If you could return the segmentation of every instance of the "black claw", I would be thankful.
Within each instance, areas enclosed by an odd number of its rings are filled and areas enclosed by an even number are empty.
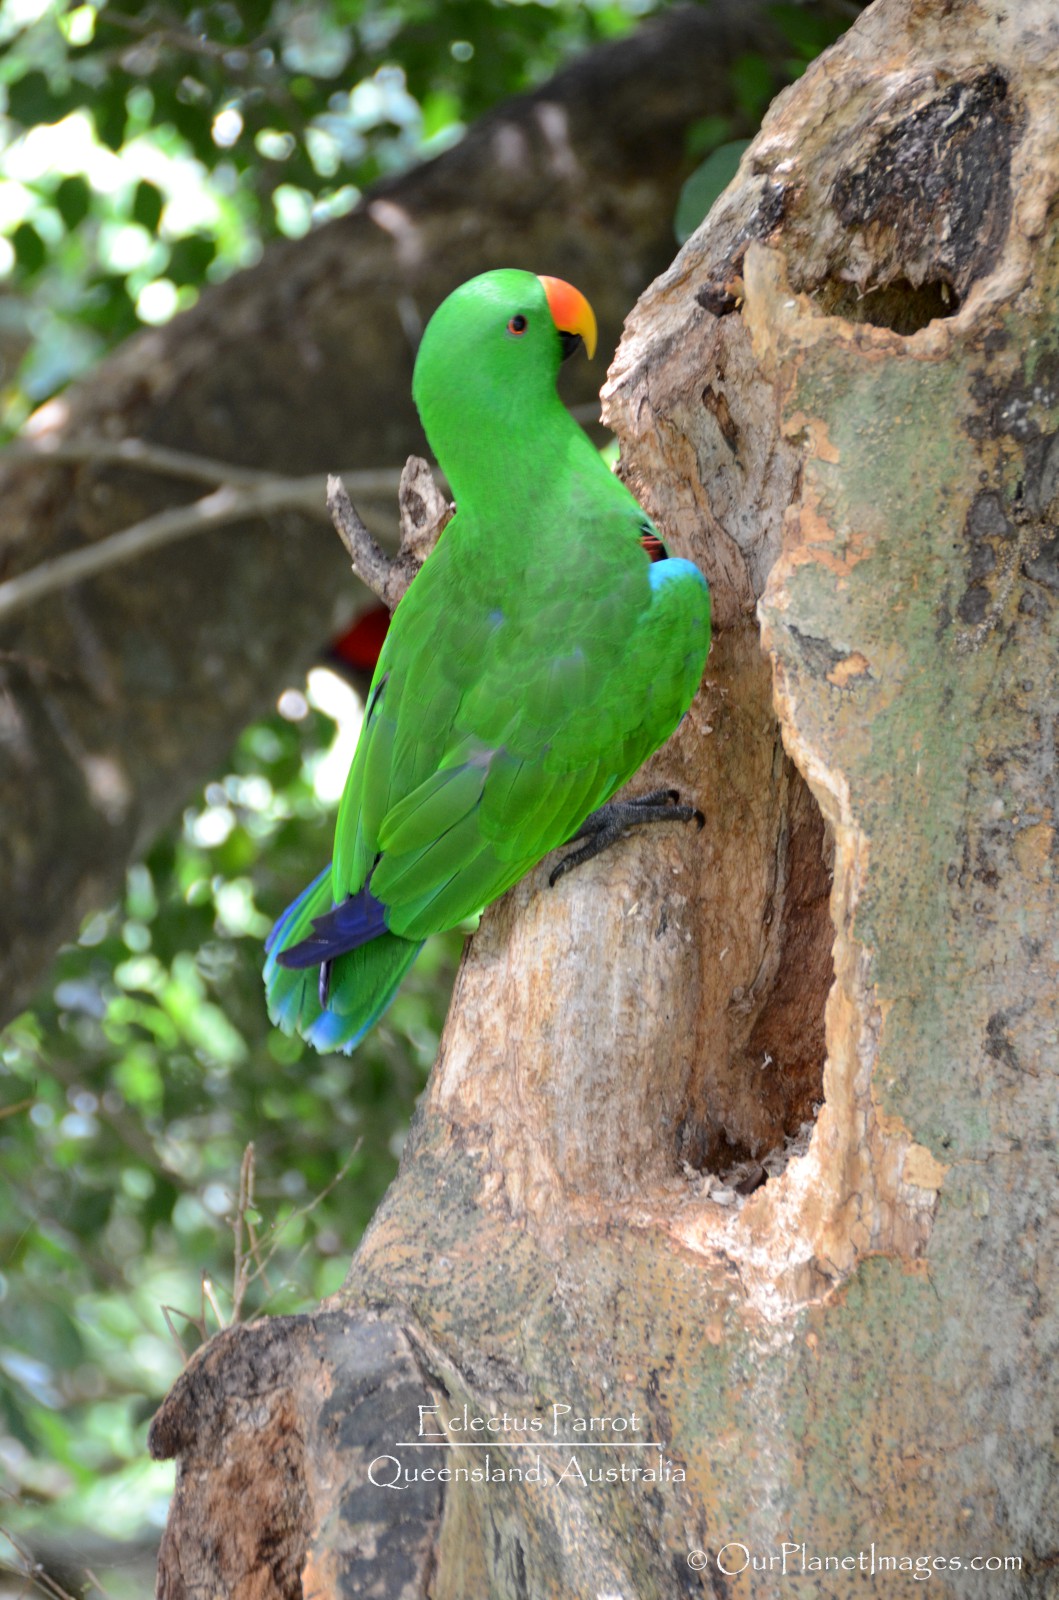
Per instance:
[[[318,999],[321,1009],[326,1010],[328,1006],[332,969],[332,960],[326,960],[319,965]]]
[[[611,802],[611,804],[642,808],[676,804],[680,801],[680,795],[678,790],[669,788],[661,788],[631,799],[625,802]]]
[[[612,801],[590,814],[570,842],[585,839],[583,845],[560,860],[549,876],[549,886],[553,887],[566,872],[598,855],[623,836],[628,828],[662,821],[696,822],[700,832],[705,825],[705,817],[698,808],[680,802],[679,790],[660,789],[627,801]]]

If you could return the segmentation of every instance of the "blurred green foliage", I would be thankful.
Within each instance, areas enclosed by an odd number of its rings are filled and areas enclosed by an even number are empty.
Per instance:
[[[171,834],[130,870],[122,903],[88,918],[78,943],[61,951],[45,993],[0,1039],[0,1470],[23,1507],[50,1501],[49,1529],[103,1528],[118,1541],[163,1515],[172,1472],[144,1462],[144,1426],[183,1363],[163,1308],[188,1352],[201,1340],[204,1274],[225,1321],[232,1310],[234,1216],[244,1146],[254,1140],[257,1178],[250,1220],[270,1261],[249,1286],[241,1314],[300,1310],[340,1286],[352,1248],[394,1173],[412,1107],[434,1056],[460,946],[459,933],[430,942],[387,1017],[352,1058],[323,1056],[270,1028],[262,1006],[261,941],[277,911],[330,855],[331,803],[317,793],[320,766],[341,734],[329,718],[292,694],[298,721],[276,716],[247,729],[227,766]],[[204,1328],[216,1332],[218,1316],[205,1304]],[[25,1526],[17,1506],[0,1523]]]
[[[192,1348],[232,1313],[233,1217],[246,1144],[256,1146],[256,1190],[248,1218],[269,1261],[248,1287],[242,1315],[303,1309],[340,1285],[353,1247],[393,1174],[413,1106],[434,1055],[462,939],[431,940],[388,1015],[352,1059],[320,1056],[268,1027],[260,988],[261,941],[272,919],[329,856],[333,805],[320,771],[348,731],[294,695],[280,714],[247,729],[227,764],[173,831],[130,871],[122,903],[89,918],[77,943],[62,951],[37,1004],[0,1036],[0,1525],[50,1551],[66,1535],[74,1588],[93,1564],[118,1600],[144,1586],[112,1563],[113,1543],[149,1541],[162,1522],[173,1474],[145,1460],[145,1425]],[[5,0],[0,12],[0,435],[141,324],[166,321],[212,281],[254,260],[270,237],[297,235],[354,205],[366,184],[446,146],[488,106],[543,79],[575,51],[626,30],[668,0],[151,0],[146,4]],[[740,121],[708,116],[692,133],[690,153],[706,158],[706,176],[682,203],[681,231],[693,229],[724,181],[732,138],[755,123],[776,86],[763,58],[749,54],[734,66]],[[797,4],[772,7],[791,43],[790,77],[835,34]],[[0,1532],[0,1569],[23,1564]]]

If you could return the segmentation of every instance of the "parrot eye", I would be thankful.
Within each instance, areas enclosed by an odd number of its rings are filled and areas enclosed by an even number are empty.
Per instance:
[[[507,328],[508,333],[518,337],[522,335],[527,329],[527,318],[521,314],[516,314],[508,321]]]

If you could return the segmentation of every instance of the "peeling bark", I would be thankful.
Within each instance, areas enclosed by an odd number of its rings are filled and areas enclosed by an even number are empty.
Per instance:
[[[803,1558],[957,1558],[963,1570],[930,1569],[931,1593],[961,1597],[1053,1594],[1059,1523],[1052,1431],[1055,1376],[1055,829],[1059,454],[1059,24],[1050,3],[880,1],[772,110],[728,194],[631,316],[604,396],[628,476],[676,549],[709,572],[720,626],[701,695],[678,734],[635,782],[695,792],[709,818],[706,836],[635,837],[547,892],[547,862],[488,912],[464,959],[442,1048],[397,1180],[364,1239],[330,1316],[396,1318],[423,1357],[424,1398],[442,1396],[452,1466],[474,1465],[461,1416],[539,1418],[545,1439],[554,1404],[572,1416],[638,1418],[621,1440],[661,1441],[662,1479],[581,1484],[543,1451],[552,1484],[446,1481],[428,1593],[436,1600],[483,1596],[780,1596]],[[847,1594],[851,1573],[830,1568],[804,1580],[823,1596]],[[167,1583],[192,1529],[177,1509],[168,1534]],[[339,1534],[315,1517],[309,1549],[322,1562]],[[502,1432],[489,1453],[505,1471],[523,1459]],[[768,1175],[750,1194],[732,1172],[734,1159]],[[1021,1561],[1021,1570],[971,1570],[971,1558]],[[225,1515],[224,1486],[212,1472],[211,1520]],[[787,1576],[748,1563],[779,1558],[793,1544]],[[313,1593],[359,1593],[336,1577]],[[647,1447],[614,1455],[653,1464]]]

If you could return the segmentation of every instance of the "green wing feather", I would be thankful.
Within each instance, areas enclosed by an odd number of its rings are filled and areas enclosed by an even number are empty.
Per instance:
[[[532,560],[512,583],[496,550],[525,544],[525,534],[495,518],[487,529],[461,510],[399,607],[378,666],[373,702],[340,812],[333,872],[335,900],[359,890],[370,876],[372,894],[385,904],[391,930],[416,941],[471,914],[498,896],[550,850],[568,840],[588,814],[615,792],[675,727],[697,689],[709,637],[709,595],[698,571],[683,561],[652,564],[639,544],[645,514],[592,452],[597,493],[577,506],[590,528],[550,527],[535,535]],[[555,484],[556,518],[572,501],[562,484]]]

